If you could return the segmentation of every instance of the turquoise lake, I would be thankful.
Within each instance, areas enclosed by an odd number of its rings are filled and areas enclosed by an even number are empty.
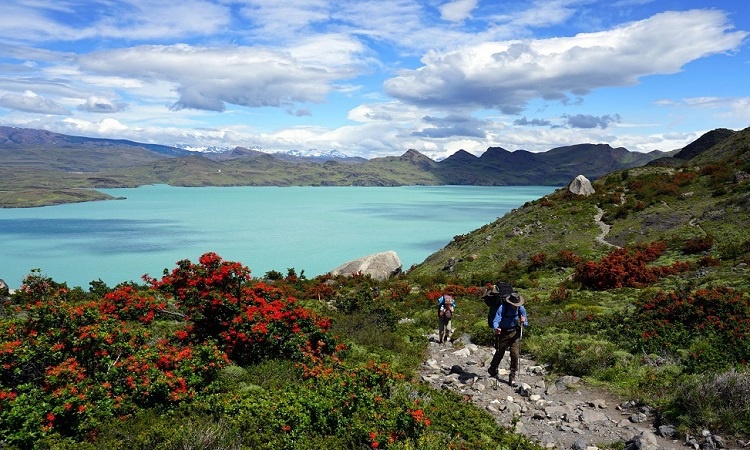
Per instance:
[[[140,281],[143,274],[157,277],[183,259],[197,260],[204,252],[217,252],[224,260],[238,261],[250,268],[253,276],[260,277],[271,269],[284,273],[291,267],[310,278],[327,272],[352,259],[388,250],[396,250],[406,270],[449,243],[455,235],[467,233],[495,220],[510,210],[552,192],[556,187],[544,186],[479,187],[474,186],[406,187],[213,187],[185,188],[158,185],[129,189],[108,189],[102,191],[125,200],[70,204],[38,208],[0,209],[0,239],[2,243],[0,277],[12,288],[18,288],[25,276],[35,268],[56,281],[88,289],[90,281],[100,279],[111,286],[124,281]]]

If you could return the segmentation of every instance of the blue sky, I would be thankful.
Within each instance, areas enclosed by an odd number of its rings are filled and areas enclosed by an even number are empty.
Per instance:
[[[605,143],[634,151],[671,150],[685,145],[714,128],[742,129],[750,126],[750,11],[745,0],[538,0],[376,0],[350,1],[298,0],[4,0],[0,6],[0,125],[45,129],[68,134],[125,139],[169,145],[259,147],[267,151],[336,149],[351,156],[375,157],[401,154],[413,148],[437,160],[462,149],[480,156],[489,146],[536,151],[586,142]]]

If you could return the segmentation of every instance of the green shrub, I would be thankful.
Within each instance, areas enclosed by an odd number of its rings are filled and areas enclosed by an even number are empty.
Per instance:
[[[577,339],[558,349],[557,356],[555,361],[551,361],[556,371],[567,373],[578,376],[589,376],[613,366],[618,361],[614,354],[618,349],[615,345],[607,341],[590,338]]]
[[[725,372],[694,375],[687,380],[678,388],[669,412],[672,417],[688,426],[696,429],[706,427],[710,428],[714,432],[745,433],[750,429],[750,374],[747,370],[739,371],[732,369]]]

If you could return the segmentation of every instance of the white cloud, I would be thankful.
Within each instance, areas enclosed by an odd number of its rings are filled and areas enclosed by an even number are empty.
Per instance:
[[[298,57],[298,47],[285,52],[267,48],[237,47],[195,47],[183,44],[167,46],[150,45],[93,53],[81,56],[79,62],[82,70],[100,75],[125,76],[148,81],[165,81],[173,84],[180,98],[171,106],[176,110],[184,108],[223,111],[226,103],[250,107],[273,106],[286,106],[300,102],[322,102],[335,87],[334,83],[340,80],[355,77],[360,65],[357,55],[363,48],[359,45],[341,36],[328,37],[306,43],[307,53]],[[338,45],[328,47],[333,41]]]
[[[118,103],[102,97],[91,96],[87,98],[86,102],[78,106],[78,110],[96,113],[114,113],[119,112],[125,109],[127,105],[123,103]]]
[[[739,31],[732,31],[723,12],[712,10],[694,10],[683,12],[666,12],[607,31],[581,34],[571,37],[539,40],[488,42],[447,52],[430,51],[422,59],[423,66],[414,70],[403,70],[399,76],[385,81],[384,88],[390,95],[413,104],[451,107],[456,106],[496,109],[509,114],[520,113],[531,99],[565,100],[569,94],[584,95],[595,88],[635,85],[639,78],[647,75],[676,73],[688,62],[712,54],[733,50],[739,46],[748,33]]]
[[[280,40],[293,39],[302,31],[306,30],[313,25],[329,19],[330,11],[335,8],[333,2],[322,0],[247,0],[241,11],[242,15],[254,24],[252,34],[258,38],[272,42],[276,42]]]
[[[62,122],[66,124],[67,132],[79,133],[90,136],[103,136],[107,137],[113,135],[113,133],[123,133],[129,130],[128,126],[112,118],[105,118],[98,122],[94,122],[73,118],[67,118]]]
[[[456,22],[461,22],[471,17],[471,12],[477,7],[477,0],[454,0],[454,1],[441,5],[439,8],[442,18],[447,21]]]
[[[22,94],[9,93],[0,97],[0,107],[21,111],[41,114],[64,115],[71,115],[70,111],[61,105],[49,99],[43,97],[31,91],[27,91]]]
[[[563,23],[569,19],[577,12],[577,8],[582,4],[581,0],[536,0],[529,9],[525,9],[506,18],[508,24],[515,28],[538,27],[547,27],[558,24]]]
[[[672,100],[666,99],[656,102],[660,106],[694,110],[712,110],[715,117],[728,119],[738,123],[743,123],[750,127],[750,97],[690,97],[679,100]]]
[[[73,41],[96,38],[120,38],[138,41],[171,37],[189,37],[199,35],[207,35],[224,30],[230,24],[231,14],[229,6],[206,0],[137,0],[74,2],[30,2],[23,0],[4,0],[0,10],[0,38],[13,41],[36,42],[54,40]],[[76,27],[82,16],[88,19],[85,26]]]

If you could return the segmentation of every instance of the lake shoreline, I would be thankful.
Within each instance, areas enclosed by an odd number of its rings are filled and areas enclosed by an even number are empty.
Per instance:
[[[126,198],[118,202],[105,201],[61,204],[51,208],[18,208],[0,209],[0,238],[6,243],[0,267],[0,278],[16,289],[24,277],[37,268],[53,280],[87,288],[89,282],[99,279],[111,285],[129,281],[139,282],[144,274],[157,277],[183,259],[195,261],[204,253],[215,252],[226,260],[239,262],[248,267],[256,278],[271,270],[285,273],[290,267],[310,278],[320,275],[354,259],[390,250],[398,254],[405,270],[447,245],[453,238],[492,222],[510,210],[549,193],[554,188],[543,186],[487,187],[463,186],[351,187],[219,187],[187,188],[164,185],[150,185],[137,188],[103,190],[111,198]]]

